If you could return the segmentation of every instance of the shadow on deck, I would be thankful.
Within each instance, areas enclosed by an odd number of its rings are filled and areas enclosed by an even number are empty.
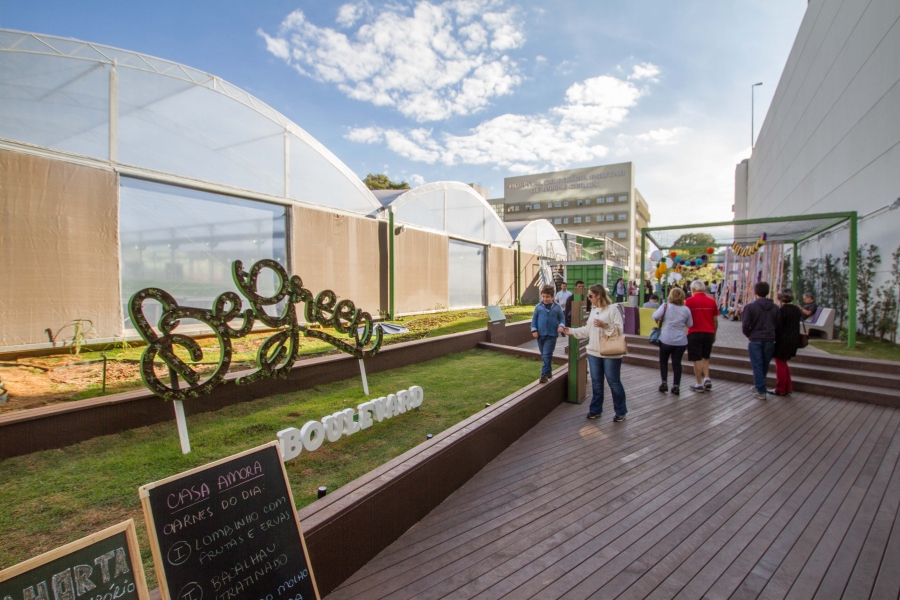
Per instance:
[[[900,468],[900,410],[809,394],[755,401],[747,384],[717,381],[712,393],[683,392],[681,397],[659,393],[656,371],[627,365],[622,370],[630,410],[626,422],[613,424],[609,393],[602,419],[586,421],[587,405],[562,404],[410,530],[328,596],[328,600],[351,598],[705,598],[800,597],[897,598],[900,590]]]

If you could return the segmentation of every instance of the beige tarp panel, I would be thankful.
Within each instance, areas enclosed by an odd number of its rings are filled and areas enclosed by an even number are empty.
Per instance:
[[[395,237],[395,268],[397,281],[395,285],[395,310],[399,313],[419,312],[440,309],[446,309],[449,305],[449,238],[445,235],[408,228]]]
[[[523,304],[535,304],[540,301],[540,257],[534,254],[522,252],[522,300]]]
[[[516,294],[516,281],[515,277],[516,263],[516,250],[494,246],[488,248],[488,305],[510,305],[515,304]]]
[[[340,299],[351,299],[357,307],[377,317],[380,306],[380,287],[381,255],[379,248],[378,221],[367,218],[336,214],[327,211],[295,206],[291,210],[291,229],[292,249],[291,262],[293,273],[301,277],[305,288],[316,294],[325,289],[332,289]]]
[[[124,334],[119,282],[118,197],[116,173],[0,149],[0,307],[0,347],[47,343],[49,339],[45,330],[50,329],[60,342],[72,339],[74,320],[83,319],[93,322],[85,338],[114,338]]]

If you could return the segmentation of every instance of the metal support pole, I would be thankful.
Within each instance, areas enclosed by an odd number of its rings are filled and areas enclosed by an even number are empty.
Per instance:
[[[578,364],[580,351],[579,344],[579,340],[573,335],[568,335],[566,342],[569,348],[568,355],[568,362],[569,366],[568,375],[568,402],[573,403],[578,403],[580,399],[578,397]],[[583,300],[582,294],[573,294],[573,314],[574,312],[575,302],[579,302]],[[575,323],[575,319],[573,317],[573,327]]]
[[[855,211],[850,218],[849,263],[849,281],[848,314],[848,348],[855,348],[856,342],[857,314],[857,284],[858,222],[858,216]]]
[[[394,230],[394,215],[392,209],[389,208],[388,212],[389,224],[389,233],[388,240],[389,246],[388,250],[389,254],[389,320],[394,320],[395,316],[395,272],[394,239],[395,235]]]
[[[793,245],[792,268],[792,289],[795,299],[799,301],[799,260],[798,243],[794,241]]]
[[[644,285],[646,252],[646,232],[645,228],[642,228],[641,237],[640,272],[641,275],[639,283],[639,306],[643,306],[645,302],[645,289]]]
[[[521,306],[522,302],[522,290],[521,286],[522,272],[522,259],[521,242],[516,240],[517,248],[517,253],[516,257],[517,267],[516,283],[517,289],[517,295],[516,304]]]
[[[101,394],[105,396],[106,390],[107,368],[107,355],[104,353],[102,353],[103,368],[102,375]]]
[[[109,74],[109,158],[110,162],[117,162],[117,145],[118,123],[118,92],[117,59],[114,59],[112,68]]]

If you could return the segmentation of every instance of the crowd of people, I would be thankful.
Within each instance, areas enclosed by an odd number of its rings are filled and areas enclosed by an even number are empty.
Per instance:
[[[542,356],[541,384],[552,379],[552,357],[560,334],[588,340],[587,358],[592,381],[592,397],[586,418],[597,419],[603,411],[605,379],[611,390],[615,422],[624,421],[627,412],[625,391],[621,379],[622,354],[601,354],[601,336],[615,337],[625,334],[622,313],[615,305],[635,290],[620,278],[614,285],[614,299],[600,283],[590,286],[587,295],[590,311],[582,327],[571,327],[573,295],[562,282],[559,292],[552,286],[545,286],[541,292],[541,301],[534,309],[531,330]],[[692,363],[695,381],[688,388],[695,393],[710,392],[713,387],[710,371],[710,361],[721,314],[712,287],[703,281],[696,280],[670,289],[665,302],[661,303],[659,295],[651,289],[643,308],[656,309],[652,316],[658,327],[659,363],[661,379],[660,392],[681,395],[682,363],[685,352]],[[743,334],[748,338],[748,353],[753,373],[753,396],[765,400],[769,395],[784,396],[793,393],[789,363],[801,346],[801,322],[815,314],[817,308],[812,297],[805,294],[802,305],[796,306],[791,290],[780,290],[774,302],[769,298],[770,285],[762,281],[754,287],[755,300],[743,307],[739,315]],[[776,365],[776,388],[767,390],[766,378],[772,359]],[[668,370],[671,363],[673,385],[669,386]],[[585,282],[578,281],[575,289],[581,289]]]

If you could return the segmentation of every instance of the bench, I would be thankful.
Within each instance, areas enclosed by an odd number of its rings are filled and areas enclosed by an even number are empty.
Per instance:
[[[813,315],[804,322],[807,332],[815,330],[819,330],[823,332],[827,340],[832,340],[834,333],[834,321],[835,313],[834,309],[828,308],[823,308],[819,307]]]

